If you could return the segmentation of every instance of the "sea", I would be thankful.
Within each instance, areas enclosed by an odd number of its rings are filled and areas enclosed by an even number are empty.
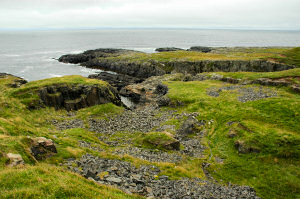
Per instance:
[[[37,80],[54,77],[58,77],[66,75],[77,75],[88,76],[88,75],[101,72],[101,70],[89,69],[78,65],[61,63],[57,61],[60,56],[66,54],[79,53],[89,49],[104,48],[118,48],[131,49],[151,53],[155,53],[155,48],[162,47],[175,47],[187,49],[193,46],[228,47],[243,46],[241,47],[272,46],[300,46],[300,31],[278,31],[270,30],[266,31],[260,30],[214,30],[192,29],[99,29],[95,30],[52,30],[0,31],[0,72],[12,74],[23,78],[29,81]]]

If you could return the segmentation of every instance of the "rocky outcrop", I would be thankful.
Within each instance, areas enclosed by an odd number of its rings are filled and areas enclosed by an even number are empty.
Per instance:
[[[292,87],[293,91],[294,91],[300,94],[300,85],[293,85]]]
[[[123,49],[102,48],[99,49],[83,51],[85,52],[78,54],[69,54],[61,56],[61,57],[57,60],[61,62],[68,63],[77,64],[86,62],[97,57],[109,57],[118,56],[125,53],[136,52],[136,51],[129,50]]]
[[[147,79],[143,82],[139,84],[135,84],[129,85],[125,87],[120,90],[120,95],[127,97],[133,101],[136,105],[142,105],[149,104],[156,105],[161,104],[159,105],[163,106],[168,104],[164,104],[170,102],[167,98],[163,98],[167,93],[168,92],[168,88],[167,86],[162,84],[163,81],[167,81],[169,79],[173,77],[171,76],[166,77],[164,76],[155,76]]]
[[[116,57],[124,54],[137,53],[133,51],[121,49],[97,49],[95,50],[90,50],[80,54],[74,55],[64,55],[59,58],[59,62],[70,63],[79,63],[83,66],[90,68],[92,68],[115,72],[126,75],[138,78],[145,78],[162,75],[173,72],[188,73],[193,75],[204,72],[215,72],[219,71],[226,72],[236,72],[240,71],[251,72],[268,72],[286,70],[295,67],[282,64],[261,60],[211,60],[189,61],[183,61],[179,60],[175,61],[159,61],[150,59],[146,60],[135,60],[130,59],[130,56],[122,58]],[[191,51],[210,52],[213,48],[197,46],[189,49]],[[162,48],[156,50],[165,51],[170,51],[177,50],[177,48]]]
[[[287,70],[295,67],[287,65],[267,61],[259,60],[245,61],[247,60],[204,60],[202,61],[181,61],[165,62],[164,65],[165,68],[171,68],[173,72],[188,73],[194,75],[205,72],[261,72],[269,72]]]
[[[213,80],[217,80],[233,84],[240,84],[244,85],[253,84],[258,84],[266,86],[281,86],[290,87],[294,92],[299,93],[300,93],[300,85],[294,82],[300,81],[300,77],[299,76],[295,76],[276,78],[260,78],[253,80],[247,80],[237,79],[230,77],[225,77],[222,75],[216,74],[204,75],[200,73],[198,73],[190,78],[189,81],[196,81]],[[218,97],[220,92],[225,89],[226,90],[230,89],[241,88],[241,86],[232,86],[230,87],[226,87],[220,88],[217,90],[212,89],[208,90],[207,94],[211,96]],[[186,74],[182,80],[183,81],[185,81],[185,77],[187,76]],[[268,96],[262,97],[264,96],[260,95],[261,97],[259,98],[265,98]],[[273,96],[277,96],[275,95],[270,95]]]
[[[271,86],[288,86],[292,83],[282,80],[278,79],[280,80],[265,78],[260,78],[258,79],[253,81],[250,83],[257,84]]]
[[[12,82],[7,85],[8,86],[12,88],[17,88],[24,84],[25,84],[28,82],[24,79],[10,74],[4,73],[0,73],[0,78],[7,78],[8,76],[15,77],[15,78]]]
[[[20,165],[24,165],[24,161],[21,155],[19,154],[8,153],[7,155],[6,153],[7,159],[8,157],[8,162],[7,166],[12,167]]]
[[[198,131],[199,133],[199,127],[202,125],[195,117],[191,116],[189,117],[188,118],[188,119],[184,121],[180,128],[177,132],[177,134],[182,135],[180,136],[185,136],[197,133]]]
[[[90,68],[100,69],[102,70],[111,71],[127,75],[138,78],[147,78],[151,76],[161,75],[165,74],[165,71],[159,67],[159,63],[154,61],[138,62],[130,61],[115,59],[99,59],[102,58],[111,57],[111,58],[119,56],[125,54],[135,53],[139,51],[136,51],[123,49],[119,49],[103,48],[104,49],[89,50],[79,54],[70,54],[61,56],[58,60],[61,62],[77,64],[80,63],[80,65]]]
[[[43,137],[38,137],[36,138],[32,138],[30,139],[31,143],[31,147],[30,149],[32,154],[35,158],[37,160],[43,160],[57,153],[57,150],[55,146],[53,141],[51,139],[47,139]]]
[[[54,107],[57,109],[61,109],[64,108],[69,111],[72,110],[77,110],[83,108],[100,104],[113,103],[117,105],[121,105],[121,101],[117,94],[117,91],[112,87],[108,85],[103,86],[97,85],[73,85],[59,84],[57,85],[51,85],[44,87],[39,90],[39,94],[42,104],[47,106]]]
[[[163,48],[158,48],[154,50],[157,52],[165,52],[176,51],[180,51],[184,50],[184,49],[173,47],[161,47]]]
[[[190,48],[189,51],[195,51],[207,53],[213,50],[211,49],[213,48],[202,46],[194,46]]]
[[[77,64],[89,61],[91,59],[95,58],[95,57],[91,55],[79,54],[67,54],[69,55],[64,55],[59,58],[58,60],[61,62],[75,64]]]
[[[89,74],[88,78],[97,79],[99,79],[107,82],[118,90],[120,90],[124,87],[128,85],[133,84],[141,83],[144,79],[140,78],[136,78],[131,76],[120,74],[111,73],[105,72],[101,72],[101,73],[90,75]]]
[[[162,63],[152,60],[142,62],[113,59],[92,59],[87,62],[81,63],[81,65],[90,68],[100,69],[103,70],[116,72],[118,73],[127,75],[138,78],[147,78],[153,76],[157,76],[166,74],[166,72],[163,68],[163,67]]]

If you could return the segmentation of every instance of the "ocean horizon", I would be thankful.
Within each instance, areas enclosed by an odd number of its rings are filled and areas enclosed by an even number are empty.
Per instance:
[[[248,30],[200,29],[161,29],[157,28],[151,29],[147,28],[139,29],[111,29],[60,30],[20,30],[14,31],[10,30],[0,31],[0,72],[9,73],[24,78],[29,81],[44,79],[45,78],[58,77],[66,75],[81,75],[86,76],[101,71],[92,69],[85,68],[78,65],[59,63],[56,59],[64,54],[75,53],[79,53],[86,50],[100,48],[119,48],[130,49],[150,53],[155,52],[155,49],[161,47],[176,47],[186,49],[192,46],[229,47],[287,47],[300,46],[300,31],[294,30]]]

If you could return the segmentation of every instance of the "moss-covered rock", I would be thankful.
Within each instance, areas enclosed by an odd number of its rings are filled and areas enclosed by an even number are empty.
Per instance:
[[[152,133],[148,133],[139,138],[138,138],[137,142],[144,147],[149,148],[154,148],[166,150],[180,150],[180,142],[174,138],[172,134],[167,132],[150,132]]]
[[[13,96],[21,99],[23,103],[27,105],[29,109],[34,109],[45,106],[55,107],[57,109],[75,110],[100,104],[113,103],[117,105],[121,105],[121,102],[116,90],[111,86],[107,83],[99,80],[93,80],[86,78],[78,76],[65,76],[67,77],[55,78],[51,79],[32,82],[17,90],[13,92]]]

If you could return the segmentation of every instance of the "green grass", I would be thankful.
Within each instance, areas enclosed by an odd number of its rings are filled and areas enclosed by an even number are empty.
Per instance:
[[[68,158],[77,158],[87,153],[96,154],[88,148],[80,148],[78,141],[81,140],[92,143],[95,147],[107,147],[104,143],[100,142],[95,133],[82,129],[73,129],[62,131],[56,130],[51,123],[51,119],[61,120],[62,117],[66,118],[67,112],[64,110],[57,111],[53,108],[44,108],[36,110],[28,110],[25,104],[17,97],[13,97],[16,92],[30,91],[38,89],[49,84],[57,83],[72,84],[81,84],[85,83],[96,84],[103,86],[102,82],[97,80],[92,80],[78,76],[71,76],[32,82],[18,89],[10,88],[6,86],[17,78],[8,75],[8,78],[0,79],[0,180],[0,198],[140,198],[133,196],[129,196],[115,189],[104,186],[100,186],[83,178],[69,172],[62,170],[58,165]],[[29,138],[26,136],[35,137],[44,137],[52,139],[56,146],[58,153],[37,166],[37,162],[33,157],[30,152]],[[111,104],[104,104],[80,110],[75,118],[83,118],[87,116],[102,118],[106,116],[116,114],[124,109]],[[8,153],[16,153],[21,155],[27,166],[19,169],[15,168],[8,168],[5,166],[8,160],[5,155]]]
[[[115,155],[111,153],[115,148],[107,145],[99,140],[96,133],[88,130],[79,128],[60,131],[51,124],[51,120],[82,119],[88,128],[88,118],[104,119],[121,113],[124,109],[111,104],[98,105],[77,111],[75,116],[69,118],[65,110],[56,111],[53,107],[29,111],[18,94],[38,89],[49,84],[61,83],[66,84],[94,84],[105,85],[101,81],[88,79],[77,76],[71,76],[32,82],[18,89],[13,89],[6,86],[16,79],[10,76],[5,79],[0,79],[0,198],[139,198],[135,196],[130,196],[110,187],[98,185],[75,174],[64,170],[60,165],[66,158],[77,158],[87,153],[104,158],[117,159],[130,162],[136,166],[151,164],[159,167],[162,172],[158,175],[167,175],[172,179],[179,179],[183,177],[196,177],[205,178],[201,164],[206,161],[212,164],[209,168],[212,175],[217,179],[236,184],[253,186],[261,198],[299,198],[300,182],[299,162],[300,146],[300,95],[292,92],[285,88],[269,87],[278,93],[278,97],[243,103],[237,101],[238,93],[234,91],[222,91],[218,98],[206,95],[206,89],[212,87],[221,87],[228,84],[218,81],[187,82],[175,81],[165,82],[170,89],[168,94],[172,101],[183,102],[182,106],[164,109],[172,109],[178,112],[200,112],[198,119],[208,121],[213,120],[212,124],[205,124],[206,133],[200,143],[208,147],[203,154],[203,158],[194,158],[184,157],[180,163],[152,163],[127,155]],[[39,163],[30,154],[27,136],[36,137],[42,136],[54,140],[58,153],[52,157]],[[162,141],[170,139],[159,133],[130,133],[117,133],[109,139],[135,139],[140,147],[162,150],[159,146],[148,145],[147,140],[157,140]],[[245,79],[254,79],[262,77],[277,78],[294,76],[300,76],[299,68],[285,71],[268,73],[220,73],[226,76]],[[25,161],[26,166],[22,168],[7,168],[5,153],[20,153]],[[258,149],[261,153],[239,154],[234,145],[235,141],[242,141],[246,146]],[[99,153],[86,148],[79,147],[79,139],[106,150]],[[261,49],[261,53],[281,54],[286,49]],[[171,118],[163,124],[174,125],[179,128],[182,121],[175,118]],[[257,53],[257,49],[248,49],[238,53]],[[235,138],[229,138],[228,133],[231,129],[237,133]],[[224,159],[224,163],[215,162],[216,157]],[[237,122],[231,126],[226,125],[230,121]]]
[[[77,111],[76,116],[76,118],[80,119],[85,120],[89,117],[92,117],[98,119],[107,119],[107,117],[118,114],[121,114],[124,110],[124,108],[122,107],[117,106],[111,103],[107,103],[109,104],[105,104],[98,106],[94,106],[83,109]]]
[[[279,56],[274,57],[274,58],[276,61],[290,65],[294,65],[295,66],[300,67],[300,47],[296,47],[298,48],[294,48],[287,51],[281,54],[283,55]]]
[[[21,90],[30,89],[39,88],[50,85],[61,84],[70,84],[74,85],[78,84],[95,85],[108,85],[108,83],[100,80],[93,79],[87,78],[77,75],[70,75],[72,76],[67,76],[52,78],[35,81],[32,81],[26,84],[26,85],[19,89],[17,90],[23,91]]]
[[[167,134],[164,132],[149,132],[151,133],[142,134],[135,139],[136,145],[140,146],[144,148],[156,149],[165,150],[164,145],[171,142],[175,140],[172,136]]]
[[[30,82],[11,92],[11,97],[14,97],[20,99],[22,103],[26,105],[27,106],[33,106],[39,103],[39,101],[38,90],[46,86],[56,85],[75,86],[80,84],[81,85],[96,85],[100,87],[106,87],[110,85],[106,82],[99,80],[86,78],[78,75],[71,75],[73,76],[68,76],[53,78]],[[53,94],[55,95],[59,94],[57,93],[58,94]]]
[[[260,78],[273,78],[271,79],[290,77],[300,77],[300,68],[294,68],[296,69],[284,70],[285,71],[271,72],[260,73],[254,72],[217,72],[217,74],[220,74],[226,77],[230,77],[238,79],[250,80],[254,80]]]
[[[32,199],[46,198],[49,199],[83,198],[116,199],[137,199],[141,197],[126,194],[114,188],[97,184],[82,177],[57,167],[46,164],[39,164],[35,166],[28,166],[21,168],[9,168],[0,171],[0,198],[7,199],[13,198]]]
[[[257,48],[251,47],[253,48],[228,48],[218,49],[209,53],[205,53],[193,51],[179,51],[163,52],[147,54],[148,53],[130,53],[121,55],[116,57],[100,58],[98,59],[102,60],[104,59],[114,61],[118,61],[141,62],[149,61],[153,60],[161,62],[178,61],[190,61],[213,60],[271,60],[284,55],[286,56],[288,60],[294,60],[295,56],[288,52],[292,51],[291,48]],[[277,60],[286,63],[288,61],[281,60]],[[292,52],[298,53],[297,49]],[[295,63],[290,61],[288,63]]]
[[[182,111],[196,112],[200,113],[199,119],[209,120],[213,119],[213,123],[208,128],[207,135],[205,139],[211,150],[214,157],[219,157],[224,159],[224,164],[219,164],[212,161],[210,170],[214,177],[231,183],[249,185],[254,187],[262,198],[295,198],[299,193],[300,183],[299,172],[300,136],[299,132],[300,126],[300,95],[290,93],[283,89],[276,89],[278,93],[278,97],[243,103],[237,101],[238,94],[234,91],[223,91],[218,98],[213,97],[206,95],[206,89],[210,87],[220,87],[227,84],[216,81],[190,82],[175,82],[170,81],[165,83],[170,87],[169,96],[172,100],[184,102],[184,106],[176,108]],[[260,150],[260,153],[240,154],[234,146],[235,140],[240,140],[250,147],[254,147]],[[232,121],[242,123],[243,128],[237,126],[229,127],[226,123]],[[237,135],[235,138],[229,138],[228,133],[231,128],[235,128]]]

